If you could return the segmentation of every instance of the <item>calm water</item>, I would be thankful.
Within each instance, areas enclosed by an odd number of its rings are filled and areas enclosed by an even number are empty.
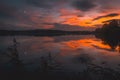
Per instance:
[[[48,56],[48,54],[51,54],[54,59],[66,68],[66,69],[75,71],[79,71],[83,70],[84,66],[79,60],[78,58],[79,58],[81,54],[86,54],[91,58],[93,63],[98,65],[108,67],[108,68],[119,69],[120,61],[120,59],[119,46],[116,46],[114,50],[108,45],[110,44],[105,44],[101,39],[97,39],[95,36],[91,35],[87,36],[78,35],[74,36],[71,35],[67,36],[49,37],[43,37],[25,36],[15,36],[16,39],[18,43],[18,47],[17,48],[19,53],[20,59],[21,60],[22,60],[24,64],[27,64],[26,67],[27,68],[31,70],[37,68],[40,64],[40,60],[41,56]],[[3,54],[7,51],[7,48],[11,47],[13,44],[13,36],[8,36],[6,37],[0,37],[1,41],[0,42],[0,54]],[[1,60],[0,62],[1,66],[6,66],[9,62],[9,57],[4,55],[4,56],[1,55]]]

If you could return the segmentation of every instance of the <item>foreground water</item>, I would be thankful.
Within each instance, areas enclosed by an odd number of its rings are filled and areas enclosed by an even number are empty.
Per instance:
[[[37,68],[40,64],[40,60],[42,56],[48,56],[50,53],[52,57],[55,57],[53,58],[67,69],[71,71],[80,71],[84,70],[84,66],[79,59],[79,58],[81,55],[82,54],[86,54],[92,59],[92,63],[93,63],[100,66],[104,66],[108,68],[113,68],[111,69],[119,70],[120,64],[120,59],[119,46],[116,46],[116,47],[113,51],[112,46],[108,45],[110,44],[105,44],[101,39],[97,39],[94,35],[85,35],[87,36],[79,35],[68,35],[70,36],[65,36],[47,37],[42,37],[26,36],[8,36],[0,37],[1,41],[0,42],[0,50],[1,54],[4,54],[7,50],[10,47],[14,44],[13,42],[13,38],[15,37],[17,41],[18,42],[17,47],[19,54],[19,59],[22,60],[28,70],[33,70]],[[6,66],[7,63],[7,67],[10,59],[8,56],[7,56],[1,56],[1,60],[2,59],[0,62],[1,66]]]

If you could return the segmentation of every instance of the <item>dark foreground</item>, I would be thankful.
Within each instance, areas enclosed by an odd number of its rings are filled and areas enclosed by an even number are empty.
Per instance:
[[[47,57],[41,57],[40,65],[41,64],[37,69],[36,69],[32,71],[28,70],[23,66],[26,64],[24,64],[20,61],[17,59],[14,60],[14,62],[11,62],[12,66],[5,69],[5,66],[3,69],[1,66],[0,76],[1,74],[0,80],[120,80],[120,71],[116,71],[112,69],[99,66],[96,65],[91,63],[88,57],[86,56],[88,55],[80,55],[82,56],[78,59],[80,59],[82,63],[86,65],[86,69],[84,71],[80,72],[69,71],[63,67],[62,66],[61,64],[57,63],[51,59],[49,59],[50,57],[51,56]]]

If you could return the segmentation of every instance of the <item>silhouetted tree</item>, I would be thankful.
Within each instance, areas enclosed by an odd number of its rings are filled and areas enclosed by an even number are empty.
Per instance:
[[[106,24],[103,24],[102,28],[100,28],[96,29],[97,34],[98,32],[104,34],[118,34],[120,31],[120,20],[118,19],[113,19],[111,20],[103,22]]]
[[[114,19],[112,20],[107,21],[103,22],[106,23],[101,27],[103,28],[100,28],[96,29],[96,37],[100,38],[103,42],[104,44],[108,44],[111,48],[113,51],[114,51],[119,44],[120,42],[120,36],[119,38],[120,30],[120,20],[118,19]]]

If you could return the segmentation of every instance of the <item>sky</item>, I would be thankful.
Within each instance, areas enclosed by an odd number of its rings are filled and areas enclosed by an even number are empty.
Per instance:
[[[110,20],[113,19],[120,19],[120,9],[119,3],[120,5],[120,0],[0,0],[0,29],[14,30],[35,29],[44,29],[63,30],[67,30],[71,31],[82,30],[93,30],[97,28],[102,26],[104,21]]]

